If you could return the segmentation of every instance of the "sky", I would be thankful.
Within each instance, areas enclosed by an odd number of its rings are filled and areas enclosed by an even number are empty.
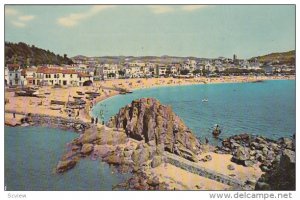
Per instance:
[[[295,5],[289,5],[67,5],[5,5],[5,41],[14,42],[22,42],[61,54],[65,53],[70,57],[78,55],[93,56],[160,56],[164,55],[175,56],[192,56],[206,58],[215,58],[220,56],[231,57],[236,54],[238,58],[249,58],[274,52],[290,51],[295,49]]]

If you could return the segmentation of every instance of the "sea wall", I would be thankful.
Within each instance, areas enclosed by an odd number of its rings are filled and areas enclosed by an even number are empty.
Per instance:
[[[235,188],[241,188],[245,185],[240,181],[232,178],[221,174],[211,170],[209,170],[200,166],[195,164],[195,163],[188,161],[187,160],[173,154],[166,152],[165,151],[166,159],[167,157],[166,162],[180,168],[192,173],[211,179],[222,183],[228,185],[232,186]]]
[[[63,117],[51,116],[40,114],[30,114],[28,117],[28,113],[10,111],[6,111],[4,112],[13,114],[14,113],[18,115],[24,115],[24,118],[20,121],[30,122],[30,124],[36,126],[40,126],[54,128],[58,128],[64,130],[68,130],[73,131],[78,133],[82,133],[87,129],[91,127],[91,125],[90,124],[78,119],[65,118]]]

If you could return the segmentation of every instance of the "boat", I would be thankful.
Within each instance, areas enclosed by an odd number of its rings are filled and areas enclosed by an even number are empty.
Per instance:
[[[202,102],[208,102],[208,99],[202,99]]]
[[[214,128],[212,132],[212,135],[216,138],[220,135],[222,131],[221,130],[218,124],[216,124],[215,123]]]

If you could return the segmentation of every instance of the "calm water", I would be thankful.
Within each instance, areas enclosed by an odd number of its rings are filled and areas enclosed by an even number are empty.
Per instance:
[[[61,175],[54,173],[57,164],[65,149],[66,144],[79,135],[71,132],[39,127],[16,127],[18,128],[5,127],[5,182],[6,190],[35,190],[93,190],[112,190],[112,186],[123,181],[129,175],[124,175],[112,172],[111,168],[105,163],[88,159],[81,160],[74,168]]]
[[[211,139],[211,132],[214,124],[220,124],[223,131],[221,136],[225,137],[236,134],[247,133],[262,135],[271,138],[278,138],[284,136],[290,136],[295,133],[296,129],[295,120],[295,80],[278,80],[274,81],[266,81],[262,83],[245,83],[196,85],[190,86],[167,87],[155,88],[134,91],[132,94],[116,96],[97,104],[92,112],[95,117],[101,108],[105,114],[105,121],[117,113],[120,108],[130,103],[132,100],[144,97],[153,97],[159,99],[161,103],[171,105],[176,114],[180,116],[189,128],[193,130],[195,134],[201,138],[207,137]],[[208,102],[202,102],[203,98],[208,98]]]

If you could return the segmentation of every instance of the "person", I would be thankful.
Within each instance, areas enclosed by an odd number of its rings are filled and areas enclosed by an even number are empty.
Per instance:
[[[217,125],[219,124],[215,125],[215,127],[212,133],[214,136],[214,137],[218,137],[220,135],[221,131],[219,125]]]
[[[94,124],[94,118],[92,116],[91,121],[91,123]]]
[[[208,138],[206,136],[205,138],[205,143],[208,144],[209,142]]]
[[[98,124],[98,116],[95,120],[95,124]]]
[[[13,112],[13,118],[17,117],[16,116],[15,112],[14,114]]]

